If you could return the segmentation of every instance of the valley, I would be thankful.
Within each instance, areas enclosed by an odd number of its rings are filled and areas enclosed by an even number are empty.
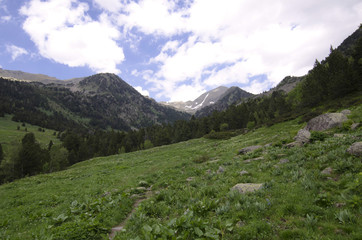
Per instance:
[[[205,93],[193,101],[162,104],[143,96],[116,74],[102,73],[83,78],[62,81],[48,76],[0,69],[0,239],[19,239],[88,240],[109,239],[113,228],[118,226],[120,230],[112,234],[113,239],[334,239],[361,239],[362,183],[362,77],[362,26],[337,48],[330,48],[330,54],[322,61],[317,60],[307,75],[300,77],[286,77],[274,88],[256,96],[236,87],[220,87]],[[313,122],[324,126],[311,127]]]

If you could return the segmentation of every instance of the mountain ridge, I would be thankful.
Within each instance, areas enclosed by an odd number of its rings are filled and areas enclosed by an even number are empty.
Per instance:
[[[14,120],[23,121],[36,124],[55,129],[65,129],[70,126],[75,126],[87,128],[99,128],[104,129],[111,128],[125,131],[137,129],[156,124],[170,123],[179,120],[184,120],[189,119],[190,115],[159,104],[155,100],[145,97],[115,74],[105,73],[97,74],[75,81],[62,82],[60,83],[54,82],[46,84],[36,81],[32,82],[12,81],[0,77],[0,83],[2,90],[0,96],[1,103],[0,112],[5,113],[14,114]],[[24,89],[24,96],[14,93],[20,89]],[[56,118],[62,119],[66,123],[59,123]],[[15,108],[9,103],[15,103]]]

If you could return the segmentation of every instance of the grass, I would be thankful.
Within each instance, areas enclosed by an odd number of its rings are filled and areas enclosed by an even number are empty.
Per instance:
[[[15,122],[11,120],[12,116],[10,115],[5,115],[5,117],[0,117],[0,143],[1,143],[6,157],[11,150],[12,146],[16,143],[20,143],[25,134],[29,132],[33,132],[37,141],[40,143],[42,148],[46,148],[51,140],[52,140],[55,145],[60,144],[60,140],[54,136],[54,130],[40,128],[45,130],[43,131],[39,131],[40,127],[26,123],[23,127],[21,122]],[[19,127],[19,130],[16,129]]]
[[[362,239],[361,204],[362,163],[359,158],[350,155],[345,151],[353,142],[362,140],[362,130],[350,131],[344,130],[344,137],[337,138],[330,134],[322,141],[316,141],[303,147],[287,149],[282,145],[291,141],[303,124],[298,124],[298,119],[257,130],[225,140],[198,139],[136,152],[93,159],[77,164],[64,171],[30,177],[0,186],[0,239],[106,239],[111,227],[123,221],[131,210],[134,201],[133,190],[140,186],[152,185],[153,195],[138,206],[133,215],[126,224],[125,230],[117,235],[115,239]],[[263,183],[263,189],[253,193],[242,195],[229,190],[237,183]],[[237,154],[239,149],[253,145],[264,145],[270,143],[272,145],[242,156]],[[328,166],[334,170],[329,177],[320,173]],[[353,117],[362,114],[362,106],[353,108]],[[243,162],[258,157],[264,157],[256,161]],[[243,169],[249,172],[244,175],[239,174]],[[288,159],[288,162],[281,164],[280,159]],[[217,173],[220,166],[225,170],[221,173]]]

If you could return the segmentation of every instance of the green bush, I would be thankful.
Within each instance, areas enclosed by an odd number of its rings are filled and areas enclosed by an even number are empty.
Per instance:
[[[312,143],[318,141],[323,141],[329,136],[326,133],[317,131],[312,131],[311,134],[310,140]]]
[[[206,154],[199,156],[192,161],[195,163],[201,163],[206,162],[210,160],[210,157]]]
[[[205,138],[210,139],[226,140],[231,138],[232,137],[236,135],[232,132],[217,132],[213,130],[214,131],[212,131],[208,134],[204,136]]]
[[[58,227],[53,230],[54,232],[53,239],[56,240],[65,240],[63,239],[72,240],[97,240],[102,239],[102,235],[104,236],[108,233],[108,229],[103,226],[97,221],[89,222],[79,221],[77,222],[67,222]]]

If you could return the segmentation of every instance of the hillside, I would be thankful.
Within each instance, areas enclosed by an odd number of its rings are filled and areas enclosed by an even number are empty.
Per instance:
[[[170,239],[175,236],[184,239],[337,239],[360,239],[362,235],[360,210],[361,202],[361,175],[362,167],[360,159],[349,154],[346,150],[352,143],[362,140],[362,130],[335,129],[326,133],[324,140],[311,143],[301,147],[287,148],[282,145],[288,143],[305,124],[299,124],[298,119],[269,127],[265,127],[227,140],[217,141],[202,138],[176,144],[125,154],[93,159],[75,165],[65,171],[26,178],[0,186],[0,239],[7,239],[106,239],[112,227],[122,223],[124,229],[114,239]],[[254,193],[240,194],[229,190],[237,183],[263,183],[263,188]],[[265,147],[242,156],[237,154],[241,148],[258,144]],[[361,121],[362,105],[352,108],[351,120]],[[328,167],[334,169],[328,175],[322,172]],[[123,222],[131,211],[133,216]],[[138,202],[139,206],[133,209],[133,204]],[[146,195],[146,200],[138,201]]]
[[[5,78],[0,78],[0,113],[14,114],[14,120],[27,122],[54,129],[61,130],[79,128],[77,129],[98,128],[104,129],[111,128],[121,130],[137,129],[155,124],[170,123],[182,119],[188,119],[189,115],[161,105],[150,99],[143,96],[116,75],[112,74],[97,74],[86,78],[57,83],[44,84],[40,82],[30,82],[12,81]]]

